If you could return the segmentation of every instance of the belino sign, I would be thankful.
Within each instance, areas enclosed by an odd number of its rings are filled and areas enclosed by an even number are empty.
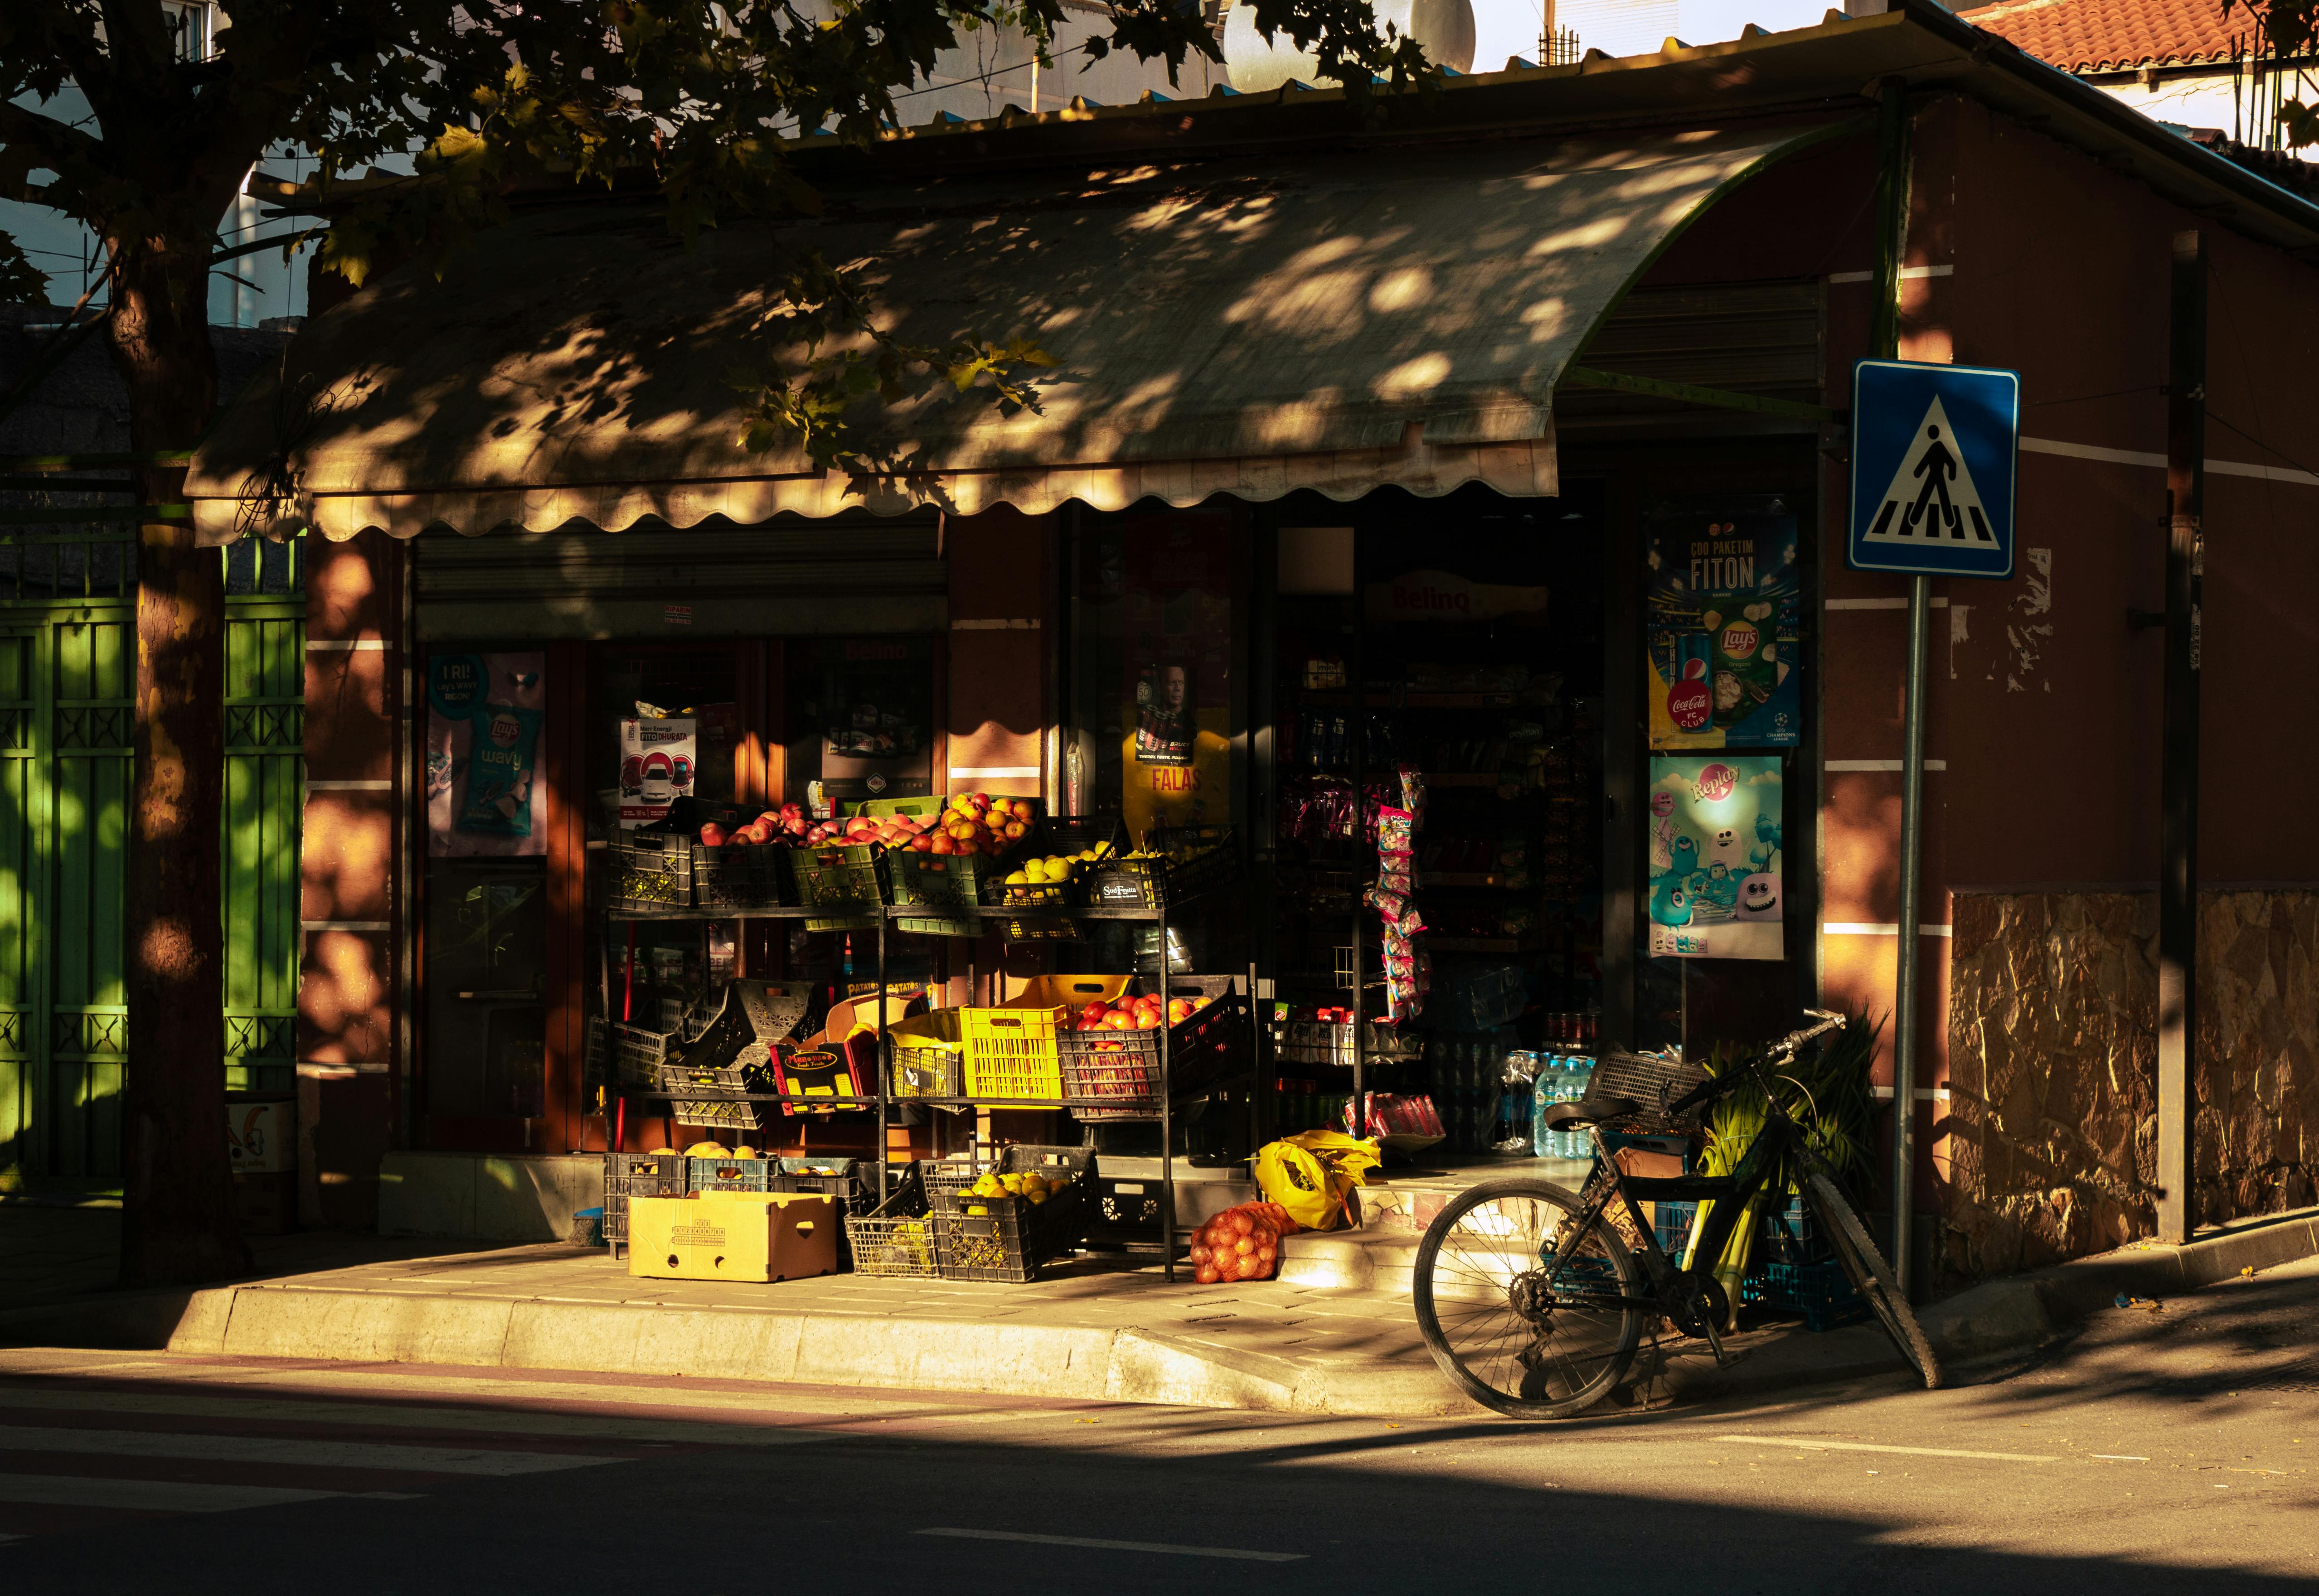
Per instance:
[[[1390,582],[1368,584],[1366,612],[1370,621],[1401,622],[1509,619],[1539,626],[1547,622],[1550,591],[1543,586],[1520,586],[1483,583],[1442,571],[1423,570],[1406,573]]]

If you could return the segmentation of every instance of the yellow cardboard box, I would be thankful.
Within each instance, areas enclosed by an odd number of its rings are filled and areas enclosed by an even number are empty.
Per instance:
[[[712,1191],[679,1197],[634,1197],[629,1204],[628,1270],[636,1276],[766,1283],[835,1273],[839,1216],[836,1200],[828,1195]]]

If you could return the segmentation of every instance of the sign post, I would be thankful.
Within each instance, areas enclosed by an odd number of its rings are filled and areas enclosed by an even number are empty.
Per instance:
[[[1872,358],[1854,365],[1851,500],[1847,562],[1854,569],[1906,573],[1911,578],[1903,726],[1902,798],[1894,1014],[1893,1267],[1904,1296],[1910,1288],[1921,894],[1922,726],[1929,647],[1930,579],[1936,576],[2005,579],[2012,576],[2020,380],[2015,372]]]

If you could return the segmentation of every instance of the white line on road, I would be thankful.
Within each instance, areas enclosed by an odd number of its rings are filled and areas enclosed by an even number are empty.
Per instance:
[[[445,1447],[431,1446],[245,1436],[57,1428],[0,1424],[0,1450],[160,1457],[319,1467],[358,1468],[489,1476],[524,1474],[611,1464],[625,1460],[609,1456]]]
[[[1809,1450],[1848,1451],[1985,1460],[2045,1462],[2060,1460],[2055,1456],[1934,1448],[1845,1442],[1773,1436],[1726,1435],[1713,1438],[1727,1443],[1787,1446]]]
[[[333,1491],[127,1480],[0,1474],[0,1502],[176,1512],[225,1511],[328,1499],[345,1494]]]
[[[1163,1555],[1178,1555],[1244,1561],[1277,1562],[1306,1560],[1308,1555],[1256,1550],[1215,1547],[951,1528],[927,1528],[913,1532],[918,1535],[1127,1551]]]
[[[2111,1455],[2093,1454],[2089,1456],[2100,1460],[2125,1461],[2150,1461],[2150,1457],[2134,1455]]]

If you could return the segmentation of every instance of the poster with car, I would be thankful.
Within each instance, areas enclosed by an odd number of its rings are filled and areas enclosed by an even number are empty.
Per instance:
[[[1783,787],[1780,755],[1691,754],[1652,757],[1647,807],[1648,864],[1648,952],[1654,956],[1760,960],[1783,957],[1782,908]]]
[[[659,822],[677,798],[691,795],[699,758],[699,722],[691,717],[637,717],[620,720],[619,823],[626,830]]]
[[[546,793],[538,775],[545,753],[546,687],[543,653],[434,654],[428,662],[428,721],[425,776],[429,856],[537,856],[546,852]]]
[[[1647,572],[1647,645],[1651,746],[1655,749],[1794,747],[1800,740],[1800,598],[1797,518],[1778,497],[1756,496],[1707,504],[1662,503],[1646,515]]]

